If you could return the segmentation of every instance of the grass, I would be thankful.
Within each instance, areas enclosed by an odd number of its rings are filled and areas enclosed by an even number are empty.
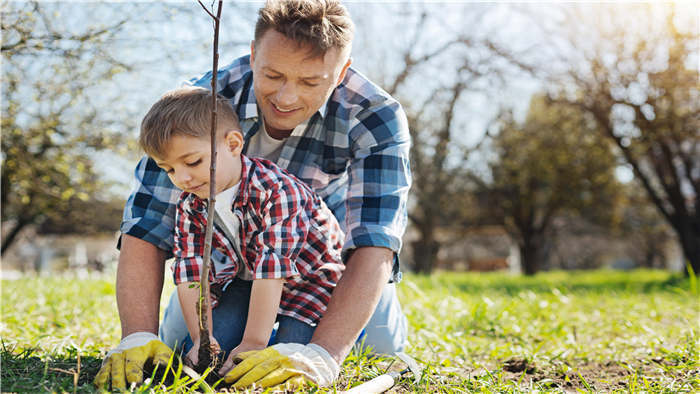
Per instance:
[[[430,277],[407,275],[399,288],[399,295],[410,324],[408,353],[418,360],[425,369],[417,384],[407,375],[392,390],[396,392],[697,392],[700,388],[700,366],[698,359],[700,306],[697,281],[661,271],[631,271],[545,272],[530,278],[498,273],[438,273]],[[62,277],[32,277],[2,282],[1,365],[1,392],[96,392],[90,382],[98,370],[104,352],[118,343],[119,328],[112,276],[102,276],[85,279]],[[335,388],[338,392],[366,381],[388,370],[401,370],[405,365],[392,357],[373,357],[365,350],[357,349],[347,359]],[[207,391],[206,385],[195,387],[192,379],[181,373],[168,381],[151,380],[136,390],[142,392],[183,391]]]

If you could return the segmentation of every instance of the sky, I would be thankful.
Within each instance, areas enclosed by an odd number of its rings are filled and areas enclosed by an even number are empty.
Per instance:
[[[123,132],[137,138],[140,119],[163,92],[182,85],[185,81],[211,69],[212,24],[210,19],[196,2],[171,2],[47,2],[57,9],[52,22],[68,29],[78,28],[87,24],[107,24],[126,15],[130,18],[112,49],[113,55],[135,66],[133,71],[117,75],[114,80],[96,87],[95,100],[105,99],[104,108],[123,115]],[[417,56],[429,52],[454,36],[461,34],[475,39],[488,37],[521,54],[522,60],[536,62],[550,56],[543,43],[547,41],[546,26],[556,21],[556,4],[533,2],[522,3],[490,2],[371,2],[351,1],[346,3],[357,26],[353,50],[353,66],[379,84],[393,77],[407,47],[414,36],[419,38],[410,51]],[[492,84],[490,80],[477,81],[460,99],[460,112],[455,122],[460,142],[470,146],[480,140],[488,123],[503,105],[512,107],[521,119],[526,112],[529,96],[541,88],[541,83],[533,77],[515,72],[501,84]],[[220,68],[242,55],[248,54],[259,2],[228,2],[224,4],[220,46]],[[478,56],[477,51],[471,53],[443,56],[421,71],[417,77],[407,82],[403,96],[419,103],[431,98],[433,90],[427,87],[449,83],[455,76],[452,72],[461,56]],[[136,148],[125,157],[108,152],[98,154],[97,166],[106,178],[116,181],[115,192],[126,197],[132,178],[133,168],[141,154]],[[684,16],[697,28],[700,14],[691,2],[681,2]],[[416,31],[417,22],[422,12],[429,14],[428,22]],[[620,179],[630,179],[630,172],[621,167],[619,173]]]

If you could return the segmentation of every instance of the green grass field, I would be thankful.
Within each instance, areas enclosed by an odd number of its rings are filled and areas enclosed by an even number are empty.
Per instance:
[[[406,351],[421,363],[425,370],[416,385],[409,375],[393,388],[392,392],[696,392],[700,390],[700,365],[698,361],[700,305],[697,280],[659,271],[550,272],[527,278],[497,273],[439,273],[429,277],[407,275],[399,287],[401,300],[410,323],[410,345]],[[0,390],[6,392],[95,392],[91,382],[98,369],[104,352],[118,343],[120,332],[115,300],[113,278],[104,276],[88,279],[54,276],[2,281],[2,321],[0,329],[2,359]],[[349,356],[334,391],[342,391],[389,370],[403,369],[403,364],[392,357],[371,357],[369,353],[358,350]],[[134,390],[145,392],[204,390],[206,386],[192,384],[188,377],[180,377],[162,384],[155,380]]]

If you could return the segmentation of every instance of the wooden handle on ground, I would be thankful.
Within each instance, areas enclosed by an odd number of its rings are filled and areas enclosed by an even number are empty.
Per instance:
[[[344,392],[347,394],[376,394],[385,392],[393,386],[395,382],[396,375],[399,375],[395,373],[392,373],[381,375],[371,380]]]

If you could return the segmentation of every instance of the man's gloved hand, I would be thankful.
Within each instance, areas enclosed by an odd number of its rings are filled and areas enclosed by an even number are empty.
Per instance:
[[[154,334],[147,332],[138,332],[129,335],[121,340],[120,344],[114,349],[108,352],[104,359],[100,370],[93,381],[96,386],[103,388],[111,381],[111,389],[126,389],[126,381],[130,384],[134,382],[141,383],[143,379],[143,367],[149,359],[155,364],[167,365],[173,351],[167,346]]]
[[[286,389],[305,386],[306,381],[311,381],[320,387],[330,386],[339,374],[339,366],[326,350],[315,344],[304,345],[292,343],[274,345],[262,350],[241,353],[236,357],[243,360],[235,368],[225,375],[224,379],[227,384],[234,383],[234,388],[242,388],[250,386],[255,383],[257,387],[266,387],[279,386]]]

